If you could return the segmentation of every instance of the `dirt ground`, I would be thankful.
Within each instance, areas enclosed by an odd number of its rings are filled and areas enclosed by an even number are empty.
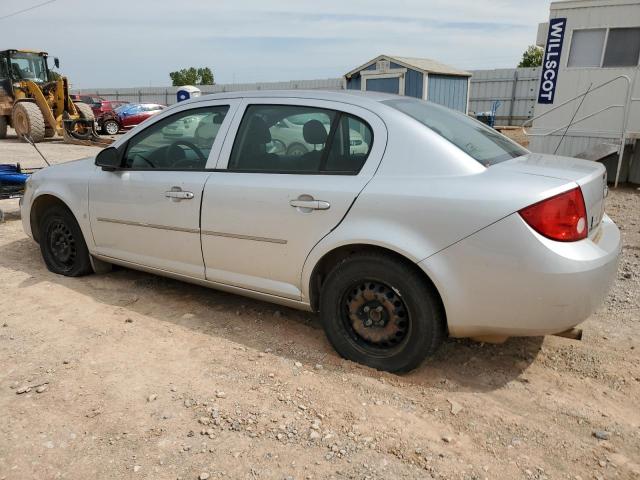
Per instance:
[[[37,247],[22,231],[16,200],[0,202],[8,217],[0,228],[0,479],[283,479],[387,479],[400,478],[495,479],[623,479],[640,477],[640,190],[623,187],[610,193],[607,210],[624,232],[624,248],[616,284],[600,310],[585,322],[582,342],[555,337],[511,339],[501,346],[451,340],[417,370],[404,376],[381,373],[341,359],[332,350],[313,315],[124,269],[74,280],[47,272]],[[21,160],[39,163],[30,146],[8,140],[0,143],[0,162]],[[95,151],[47,141],[40,149],[55,162],[77,158]]]

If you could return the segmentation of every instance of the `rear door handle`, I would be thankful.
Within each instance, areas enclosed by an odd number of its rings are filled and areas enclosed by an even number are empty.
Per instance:
[[[293,207],[306,209],[317,210],[326,210],[330,208],[330,203],[326,201],[320,200],[301,200],[297,199],[290,201],[290,205]]]
[[[166,191],[165,193],[165,197],[178,200],[189,199],[193,199],[195,195],[191,192],[187,191],[176,190],[172,190],[170,191]]]

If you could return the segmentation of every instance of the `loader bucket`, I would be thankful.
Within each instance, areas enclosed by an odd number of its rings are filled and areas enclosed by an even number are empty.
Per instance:
[[[115,140],[108,138],[101,138],[97,133],[95,129],[95,123],[93,120],[83,119],[78,119],[74,120],[70,119],[63,120],[64,125],[63,136],[65,143],[92,146],[98,146],[105,147],[111,144]]]

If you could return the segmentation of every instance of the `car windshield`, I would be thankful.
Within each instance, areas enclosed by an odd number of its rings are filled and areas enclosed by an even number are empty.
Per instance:
[[[12,76],[15,80],[31,80],[37,82],[48,82],[45,59],[44,57],[36,54],[22,53],[13,53],[10,58],[10,65]]]
[[[381,102],[396,109],[413,118],[458,147],[477,161],[486,167],[514,158],[530,153],[524,148],[478,121],[473,119],[466,115],[436,104],[415,99],[395,99]]]

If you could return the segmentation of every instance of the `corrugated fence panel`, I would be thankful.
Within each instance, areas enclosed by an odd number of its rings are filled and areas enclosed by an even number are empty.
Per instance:
[[[490,111],[495,100],[500,102],[496,112],[496,125],[520,125],[533,116],[537,93],[539,77],[539,68],[516,68],[510,69],[480,70],[472,71],[469,112],[486,112]]]
[[[497,100],[501,102],[497,112],[497,125],[520,125],[526,120],[532,117],[537,96],[539,77],[539,68],[520,68],[514,69],[472,70],[471,87],[469,98],[469,112],[490,112],[493,102]],[[202,94],[235,91],[276,89],[303,89],[342,90],[346,87],[344,78],[328,78],[330,79],[234,84],[221,84],[210,86],[201,86]],[[142,87],[140,88],[105,88],[74,90],[75,93],[97,94],[105,98],[136,102],[159,103],[169,105],[175,103],[177,87]],[[408,76],[406,83],[407,94],[418,96],[424,83]],[[437,75],[431,75],[429,83],[429,98],[431,98],[431,88],[444,88],[444,85],[437,85]],[[360,89],[359,78],[349,82],[349,88]],[[457,109],[464,111],[464,106],[457,105]],[[450,84],[446,88],[454,88]],[[460,93],[460,99],[464,98]]]
[[[305,90],[342,90],[346,87],[343,77],[317,80],[301,80],[281,82],[267,82],[255,83],[203,85],[199,87],[203,95],[214,93],[253,90],[283,90],[287,89],[294,90],[298,89]],[[73,90],[74,93],[95,95],[111,100],[120,100],[138,103],[158,103],[166,105],[170,105],[176,102],[176,93],[179,87],[142,87],[138,88],[96,88]]]

